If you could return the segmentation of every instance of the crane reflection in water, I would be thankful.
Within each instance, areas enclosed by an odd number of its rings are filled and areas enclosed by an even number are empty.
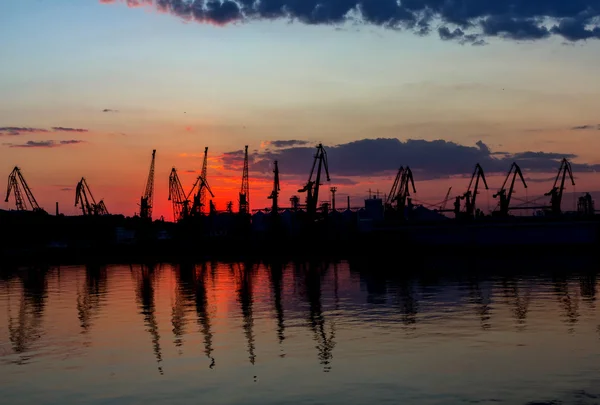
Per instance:
[[[208,304],[207,285],[207,281],[209,273],[207,264],[198,265],[187,262],[179,264],[175,272],[176,285],[175,292],[175,298],[172,304],[171,319],[175,346],[180,349],[179,354],[182,354],[181,349],[184,343],[184,336],[189,332],[187,326],[187,314],[190,308],[195,308],[196,316],[200,331],[204,338],[204,353],[210,361],[209,368],[215,368],[215,360],[213,356],[211,321],[211,315]]]
[[[525,328],[531,297],[531,287],[527,286],[520,286],[518,281],[513,277],[505,277],[501,282],[503,295],[506,305],[511,308],[515,321],[516,327],[518,331],[523,331]]]
[[[132,266],[132,273],[137,282],[136,295],[139,310],[143,317],[148,332],[150,333],[159,373],[163,375],[162,362],[162,352],[160,344],[160,337],[159,330],[155,314],[155,294],[156,270],[154,265],[143,265],[135,269]]]
[[[480,319],[481,329],[486,330],[491,329],[491,305],[490,292],[481,288],[481,281],[475,277],[471,277],[468,283],[469,293],[469,301],[473,306]]]
[[[89,264],[85,266],[85,279],[83,287],[78,286],[77,301],[77,307],[78,317],[83,334],[87,334],[93,323],[93,319],[97,316],[103,302],[107,294],[107,271],[105,267],[94,264]]]
[[[154,360],[161,375],[166,360],[177,351],[190,350],[190,341],[203,345],[204,355],[199,368],[215,368],[215,358],[227,349],[226,359],[237,355],[238,363],[255,365],[260,357],[267,364],[269,355],[285,357],[284,349],[300,347],[296,339],[307,339],[297,332],[295,324],[308,331],[309,349],[307,362],[326,372],[331,371],[337,342],[350,334],[363,332],[350,329],[350,325],[383,325],[392,333],[421,329],[426,334],[430,328],[447,327],[447,313],[438,308],[450,309],[468,317],[477,333],[487,333],[488,329],[500,330],[508,325],[510,332],[520,332],[529,327],[523,339],[536,331],[529,318],[557,323],[563,333],[586,333],[584,327],[595,310],[597,276],[595,271],[570,273],[556,270],[549,275],[531,277],[515,274],[489,277],[483,274],[447,274],[403,273],[396,268],[385,268],[366,263],[283,262],[273,259],[267,263],[216,263],[167,265],[163,268],[151,265],[106,267],[94,265],[62,269],[22,268],[0,279],[0,307],[5,315],[6,345],[1,348],[7,362],[23,364],[49,355],[43,349],[54,346],[60,338],[66,354],[76,356],[76,342],[83,342],[85,353],[91,353],[99,346],[85,344],[104,337],[101,325],[116,311],[132,310],[133,325],[124,313],[117,328],[144,327],[141,344],[146,348],[143,355]],[[279,345],[280,352],[266,350],[257,357],[265,335],[256,332],[266,328],[274,345]],[[161,309],[170,315],[170,325],[160,333],[156,315]],[[58,309],[66,312],[58,339],[55,318]],[[134,296],[122,293],[130,283],[134,287],[136,308],[128,306]],[[243,335],[245,341],[236,348],[230,343]],[[159,293],[174,298],[171,302],[157,299]],[[63,339],[67,333],[74,333],[74,339]],[[215,345],[217,337],[222,345]]]
[[[273,298],[273,304],[277,321],[277,334],[279,345],[281,346],[285,339],[285,325],[283,303],[283,292],[284,264],[276,261],[268,264],[269,270],[269,276]],[[285,353],[282,352],[280,356],[285,358]]]
[[[196,280],[195,281],[195,291],[194,289],[197,320],[204,338],[204,350],[205,354],[210,361],[209,368],[212,369],[215,367],[215,360],[213,356],[213,335],[211,323],[211,314],[208,306],[207,281],[209,274],[206,263],[195,267]],[[215,274],[214,270],[217,266],[211,265],[211,276],[214,281],[215,278]]]
[[[254,325],[253,310],[253,288],[254,266],[249,263],[232,265],[231,269],[235,277],[237,288],[237,299],[240,305],[243,319],[243,328],[246,339],[250,364],[254,365],[256,360],[255,347],[255,338],[253,329]]]
[[[175,296],[172,305],[171,316],[172,330],[174,337],[174,341],[177,348],[181,349],[184,342],[183,337],[186,333],[187,319],[186,315],[189,307],[193,306],[195,295],[194,291],[195,289],[196,270],[194,264],[186,263],[182,263],[174,273],[176,282],[175,291]],[[183,352],[179,351],[180,355]]]
[[[397,294],[398,298],[397,300],[400,311],[402,315],[401,319],[404,326],[409,329],[412,330],[416,329],[417,317],[419,305],[415,297],[414,287],[410,279],[402,277],[398,280],[397,287]]]
[[[596,274],[585,274],[581,275],[579,279],[580,285],[581,295],[583,299],[587,302],[590,308],[595,308],[597,278]]]
[[[379,307],[385,307],[393,303],[393,307],[398,310],[404,330],[410,332],[415,330],[418,321],[419,303],[416,295],[415,286],[415,280],[413,275],[395,269],[388,266],[361,260],[353,260],[350,265],[350,270],[353,274],[357,275],[362,285],[366,291],[366,302],[371,305]],[[433,298],[434,293],[440,292],[433,290],[438,288],[438,280],[431,278],[421,279],[421,286],[427,289]]]
[[[40,339],[43,333],[43,325],[42,321],[44,316],[48,294],[48,283],[47,279],[48,271],[48,267],[33,267],[25,269],[20,272],[18,277],[21,284],[21,292],[18,307],[18,311],[16,317],[11,309],[10,292],[8,295],[9,300],[8,305],[8,325],[9,339],[12,344],[14,352],[20,354],[17,364],[26,364],[32,356],[24,354],[31,350],[34,343]]]
[[[328,266],[321,264],[310,263],[302,265],[305,278],[305,288],[306,296],[309,306],[309,314],[308,321],[313,334],[313,339],[317,342],[318,357],[325,373],[331,371],[331,364],[333,357],[333,350],[335,346],[335,323],[331,321],[328,329],[327,327],[325,317],[323,313],[322,302],[322,278],[326,273]]]
[[[579,298],[576,292],[571,291],[569,284],[569,281],[566,275],[562,274],[555,274],[553,280],[554,292],[558,301],[564,312],[564,321],[568,327],[568,332],[572,334],[575,332],[575,327],[579,319],[580,314],[579,309]]]

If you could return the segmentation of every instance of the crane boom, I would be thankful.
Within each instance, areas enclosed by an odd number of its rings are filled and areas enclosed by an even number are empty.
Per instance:
[[[389,210],[394,210],[400,213],[401,217],[404,217],[404,213],[407,201],[408,201],[411,194],[410,190],[412,185],[413,192],[416,193],[416,189],[412,172],[409,166],[405,167],[401,166],[398,171],[391,189],[386,199],[385,207]]]
[[[493,195],[493,198],[500,198],[498,215],[505,217],[509,215],[510,206],[510,202],[513,194],[517,177],[518,175],[525,189],[527,185],[521,170],[519,166],[516,162],[513,162],[509,170],[501,188],[497,193]],[[506,185],[511,178],[510,186],[507,193]]]
[[[11,192],[14,194],[16,207],[17,211],[27,211],[30,207],[32,211],[43,211],[39,205],[21,172],[19,167],[15,167],[9,175],[5,202],[8,202]]]
[[[552,214],[559,215],[562,213],[561,204],[562,206],[562,198],[564,193],[566,177],[569,177],[573,186],[575,186],[574,179],[570,162],[565,158],[562,159],[557,175],[554,182],[553,188],[547,193],[545,195],[551,197],[550,206]],[[560,181],[560,187],[558,185]]]
[[[445,210],[447,205],[448,200],[449,200],[452,188],[453,187],[449,187],[449,188],[445,197],[442,203],[439,208],[440,211]]]
[[[190,200],[191,196],[193,201],[190,214],[195,215],[202,215],[203,211],[202,196],[205,189],[214,199],[214,195],[208,183],[204,177],[201,174],[196,180],[192,188],[186,197],[186,200]],[[195,195],[194,192],[197,188],[199,190]]]
[[[318,144],[316,152],[307,183],[302,189],[298,190],[298,192],[306,192],[307,194],[306,200],[307,212],[309,218],[313,217],[316,213],[317,208],[322,169],[325,168],[326,178],[329,183],[330,179],[328,168],[327,154],[322,144]],[[313,182],[313,175],[316,167],[317,169],[316,178]]]
[[[478,193],[479,185],[480,180],[482,180],[487,191],[489,189],[487,183],[484,172],[482,168],[479,163],[477,163],[472,176],[466,193],[462,197],[465,201],[466,216],[469,218],[473,218],[475,214],[476,210],[476,201]]]
[[[102,199],[98,204],[95,200],[87,182],[83,176],[78,183],[76,189],[75,206],[77,207],[79,204],[84,216],[99,215],[109,215],[108,211],[105,204]]]
[[[153,150],[151,163],[148,178],[146,183],[145,190],[140,202],[140,217],[146,219],[152,219],[153,198],[154,190],[154,184],[155,162],[155,156],[156,150]]]
[[[186,196],[178,176],[177,171],[175,167],[173,167],[170,174],[169,179],[169,191],[168,200],[172,201],[173,211],[173,220],[176,222],[180,221],[186,217],[188,213],[189,205],[189,201]]]
[[[386,206],[391,206],[394,200],[398,194],[400,185],[404,170],[403,166],[400,166],[389,193],[386,199]]]

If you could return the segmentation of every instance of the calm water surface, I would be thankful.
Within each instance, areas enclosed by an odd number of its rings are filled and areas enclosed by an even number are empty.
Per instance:
[[[357,263],[291,263],[278,265],[229,263],[87,266],[28,268],[2,273],[0,280],[0,404],[353,404],[568,403],[587,404],[600,403],[600,314],[596,307],[596,271],[567,258],[562,265],[554,262],[553,270],[537,262],[478,263],[459,275],[451,269],[463,267],[460,263],[437,262],[439,272],[404,276],[398,265],[389,268]],[[509,265],[513,275],[498,275],[497,269]],[[411,268],[415,264],[404,262],[402,269]]]

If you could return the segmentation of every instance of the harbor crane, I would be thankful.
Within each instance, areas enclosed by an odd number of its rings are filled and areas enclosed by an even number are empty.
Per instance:
[[[326,180],[330,183],[330,178],[328,169],[327,154],[322,144],[317,145],[317,151],[314,157],[313,163],[307,183],[303,188],[298,190],[299,193],[305,192],[307,193],[306,204],[307,213],[310,219],[313,219],[316,214],[317,209],[319,189],[321,184],[321,172],[324,167],[326,175]],[[316,179],[313,181],[313,175],[316,167],[317,168]]]
[[[477,162],[467,190],[462,196],[457,197],[455,204],[455,209],[458,202],[458,208],[460,205],[460,199],[465,199],[465,211],[464,213],[467,218],[474,218],[476,213],[476,202],[477,196],[479,192],[479,183],[481,179],[487,191],[489,189],[486,181],[484,172],[482,168]]]
[[[448,191],[438,210],[441,211],[445,211],[446,209],[447,203],[450,198],[452,187],[449,187]]]
[[[110,215],[103,200],[100,200],[97,204],[90,189],[85,178],[83,176],[76,186],[75,207],[79,206],[84,216],[91,216]]]
[[[146,184],[144,193],[140,201],[140,218],[151,220],[152,218],[153,199],[154,191],[154,183],[155,161],[155,156],[156,150],[153,150],[152,154],[152,158],[148,178]]]
[[[5,202],[8,202],[11,192],[14,194],[15,202],[17,211],[24,211],[45,212],[39,205],[21,172],[20,168],[15,166],[8,178],[7,192],[6,195]]]
[[[243,171],[241,189],[239,195],[239,208],[238,210],[239,214],[244,215],[248,214],[250,211],[249,186],[249,179],[248,156],[248,147],[246,144],[245,148],[244,157]]]
[[[272,204],[271,215],[277,215],[279,207],[278,206],[278,199],[280,188],[279,176],[278,161],[274,161],[274,177],[273,188],[271,194],[267,198],[272,200]]]
[[[545,193],[545,196],[550,196],[550,213],[554,215],[560,215],[562,212],[561,208],[563,193],[564,195],[566,177],[568,175],[572,185],[575,186],[574,178],[572,172],[571,163],[565,158],[562,159],[557,175],[554,182],[553,188],[547,193]],[[558,185],[560,180],[560,186]]]
[[[385,208],[393,215],[394,210],[403,220],[405,217],[405,211],[407,204],[411,206],[410,194],[411,196],[411,186],[414,193],[416,192],[413,175],[411,170],[408,166],[405,168],[401,166],[397,173],[397,174],[391,189],[386,199]]]
[[[200,177],[204,180],[201,182],[198,197],[198,203],[195,203],[195,208],[199,210],[197,213],[202,215],[204,212],[204,208],[206,204],[206,191],[204,186],[202,186],[203,183],[206,184],[207,174],[207,159],[208,147],[205,147],[203,162]],[[195,183],[198,184],[198,179]],[[212,196],[212,191],[211,194]]]
[[[196,180],[192,188],[188,194],[186,200],[190,199],[196,189],[199,191],[193,196],[192,205],[190,213],[193,216],[203,215],[203,209],[202,196],[205,195],[206,191],[214,198],[214,195],[212,191],[205,178],[201,174]]]
[[[401,182],[403,176],[404,170],[403,166],[401,166],[398,171],[397,173],[391,189],[388,195],[387,196],[385,204],[387,208],[391,208],[395,197],[399,194],[398,193]]]
[[[176,223],[186,218],[189,213],[189,205],[190,201],[184,191],[175,167],[173,167],[169,176],[169,191],[168,200],[172,202],[173,210],[173,218]]]
[[[499,211],[496,212],[495,215],[503,217],[509,216],[510,204],[513,193],[517,177],[518,175],[525,189],[527,189],[527,185],[521,170],[519,166],[516,162],[513,162],[509,170],[507,175],[501,188],[497,193],[493,195],[493,198],[499,198]],[[510,186],[508,190],[506,188],[510,179]]]
[[[413,175],[411,169],[407,166],[404,170],[402,176],[399,188],[398,193],[394,198],[398,212],[404,215],[404,211],[407,205],[411,204],[410,198],[409,198],[411,194],[410,190],[412,186],[413,193],[417,193],[415,186]]]

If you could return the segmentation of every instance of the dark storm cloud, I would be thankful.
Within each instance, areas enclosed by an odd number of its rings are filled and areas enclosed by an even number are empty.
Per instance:
[[[263,152],[255,151],[249,154],[248,158],[249,162],[249,169],[253,178],[263,178],[270,181],[273,177],[273,160],[277,160],[277,156],[286,154],[286,151],[292,151],[297,150],[306,151],[310,151],[308,155],[309,158],[314,155],[314,148],[310,147],[295,147],[283,148],[272,151],[268,149]],[[226,152],[219,157],[223,165],[223,169],[242,172],[244,160],[244,150],[237,150],[239,151]],[[281,172],[281,176],[288,178],[292,177],[300,179],[308,175],[309,168],[304,167],[301,171],[300,154],[297,155],[296,170]],[[352,179],[341,177],[335,177],[335,183],[341,185],[353,185],[358,183]],[[292,145],[306,145],[311,142],[306,141],[293,141]],[[287,141],[269,141],[264,144],[272,145],[279,142],[289,142]],[[282,166],[286,166],[286,163],[279,161],[280,171]],[[268,160],[267,156],[273,158]],[[312,164],[311,160],[308,164]]]
[[[243,150],[236,150],[238,151],[227,152],[223,153],[220,158],[223,163],[224,168],[228,170],[241,170],[243,166],[245,153]],[[258,152],[254,152],[256,153],[249,154],[249,164],[254,162],[254,156],[256,156]]]
[[[541,173],[550,173],[556,171],[562,158],[575,159],[576,155],[568,153],[552,153],[529,151],[497,154],[481,141],[474,146],[467,146],[443,140],[413,140],[401,141],[397,139],[380,138],[378,139],[365,139],[335,146],[326,147],[330,172],[334,176],[378,176],[393,173],[401,166],[409,165],[420,178],[435,178],[470,174],[475,164],[479,162],[487,173],[503,173],[508,170],[513,161],[517,161],[523,170]],[[309,146],[300,146],[253,153],[250,157],[250,170],[265,173],[272,172],[272,161],[278,160],[282,174],[308,176],[316,149]],[[243,151],[225,153],[222,157],[224,167],[238,170],[243,160]],[[600,170],[600,165],[591,165],[572,162],[573,171],[591,171]]]
[[[418,35],[426,35],[436,28],[441,39],[483,45],[485,37],[499,37],[514,40],[539,40],[555,35],[570,41],[600,39],[600,0],[377,0],[153,0],[120,0],[132,8],[143,5],[152,5],[162,12],[172,14],[185,20],[220,25],[257,19],[270,20],[282,19],[306,24],[339,25],[351,20],[392,29],[408,30]],[[105,4],[120,2],[116,0],[99,0]]]
[[[70,145],[83,143],[85,141],[79,140],[64,140],[60,141],[48,140],[42,141],[28,141],[23,144],[3,144],[12,148],[51,148]]]

